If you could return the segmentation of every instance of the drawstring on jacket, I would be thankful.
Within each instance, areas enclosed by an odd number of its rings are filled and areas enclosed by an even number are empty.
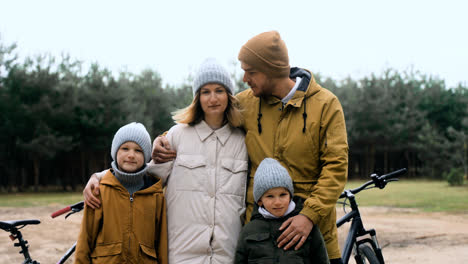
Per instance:
[[[306,129],[306,121],[307,117],[306,108],[306,101],[307,97],[305,96],[304,95],[303,103],[304,107],[304,111],[302,116],[303,116],[304,123],[303,126],[303,133],[305,133]]]
[[[261,98],[259,98],[259,103],[258,118],[257,117],[258,131],[260,135],[262,131],[262,129],[260,119],[262,118],[261,107]]]
[[[302,116],[303,116],[303,127],[302,132],[305,133],[306,129],[307,112],[306,111],[306,102],[307,98],[305,95],[303,101],[304,108]],[[261,108],[261,98],[259,98],[259,105],[257,121],[259,135],[260,134],[262,133],[261,119],[262,117]]]

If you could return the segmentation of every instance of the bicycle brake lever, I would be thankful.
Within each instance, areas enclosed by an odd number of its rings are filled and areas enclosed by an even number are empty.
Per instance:
[[[72,208],[70,213],[68,213],[65,217],[65,219],[69,216],[73,214],[81,211],[81,209],[79,208]]]
[[[374,173],[375,174],[371,174],[371,178],[376,187],[380,188],[378,189],[383,189],[385,186],[386,185],[386,181],[385,180],[381,180],[378,175]]]
[[[395,181],[399,181],[399,179],[397,178],[393,178],[395,179],[391,179],[385,180],[386,183]]]
[[[72,210],[72,212],[68,213],[65,217],[65,219],[71,215],[75,213],[76,213],[76,212]]]

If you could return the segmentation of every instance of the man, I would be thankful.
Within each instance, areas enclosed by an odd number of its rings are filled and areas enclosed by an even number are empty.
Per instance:
[[[278,240],[278,246],[288,249],[295,245],[296,250],[303,245],[313,226],[318,225],[323,235],[331,263],[342,263],[338,242],[336,223],[336,201],[343,190],[347,178],[348,156],[347,136],[343,111],[338,99],[329,91],[317,84],[309,71],[298,68],[290,68],[287,47],[277,31],[269,31],[255,36],[242,46],[238,55],[244,74],[243,79],[251,88],[236,95],[241,105],[244,121],[243,127],[246,133],[246,143],[251,167],[248,180],[247,199],[247,212],[246,219],[250,219],[254,203],[253,194],[253,176],[261,161],[268,157],[276,159],[287,169],[293,180],[295,194],[305,199],[304,207],[298,215],[287,220],[280,229],[284,230]],[[153,150],[153,162],[164,162],[174,159],[176,155],[163,136],[155,139]]]

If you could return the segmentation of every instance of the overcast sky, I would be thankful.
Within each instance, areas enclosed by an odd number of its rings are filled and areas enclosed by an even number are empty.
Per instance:
[[[156,1],[118,1],[90,0],[70,1],[64,0],[48,1],[0,0],[0,41],[4,44],[18,43],[18,54],[26,56],[48,53],[58,57],[62,52],[87,63],[95,62],[114,71],[125,70],[137,73],[146,68],[150,68],[160,73],[165,83],[177,85],[183,82],[206,57],[215,57],[232,71],[242,72],[238,65],[234,67],[239,49],[248,39],[261,32],[277,29],[288,46],[291,65],[305,68],[339,80],[349,76],[356,80],[371,73],[381,74],[384,69],[391,68],[406,72],[412,69],[446,80],[449,87],[461,83],[468,85],[468,1],[443,0],[437,1],[402,0],[382,1],[375,0],[315,1],[288,1],[262,0],[208,1],[203,0],[181,1],[174,0]]]

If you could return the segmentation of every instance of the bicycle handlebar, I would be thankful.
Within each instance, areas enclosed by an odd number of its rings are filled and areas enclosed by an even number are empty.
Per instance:
[[[371,176],[372,180],[365,183],[359,187],[350,190],[346,190],[340,195],[339,199],[347,197],[347,192],[354,194],[358,193],[367,187],[373,184],[381,189],[383,189],[388,182],[391,181],[401,175],[405,174],[407,171],[406,167],[401,169],[397,170],[381,176],[377,176],[376,174],[372,174]]]
[[[68,212],[73,210],[74,212],[78,212],[82,210],[84,206],[84,202],[83,201],[70,205],[55,212],[51,214],[51,217],[54,218]]]
[[[392,172],[391,172],[385,175],[379,177],[379,180],[386,180],[395,178],[406,173],[407,171],[407,169],[405,168],[403,168],[396,171]]]

